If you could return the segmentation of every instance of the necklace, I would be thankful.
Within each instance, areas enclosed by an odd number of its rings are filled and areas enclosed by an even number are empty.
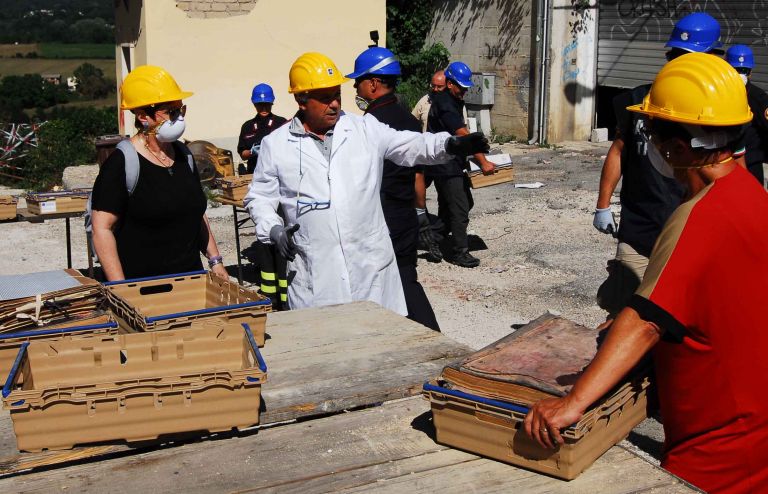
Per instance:
[[[142,142],[145,149],[154,157],[160,162],[160,166],[166,169],[171,177],[173,174],[173,169],[172,169],[174,162],[171,158],[164,154],[163,157],[161,157],[154,153],[149,147],[147,141],[146,136],[142,136]],[[167,161],[170,160],[170,163]]]

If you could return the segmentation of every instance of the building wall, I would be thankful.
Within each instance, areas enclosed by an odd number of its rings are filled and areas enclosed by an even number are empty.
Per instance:
[[[434,0],[435,15],[426,43],[440,42],[451,52],[451,61],[460,60],[468,64],[474,72],[495,72],[495,103],[491,111],[491,123],[495,132],[523,138],[529,136],[529,94],[532,81],[531,48],[532,0],[496,0],[480,2],[471,2],[459,0]]]
[[[117,64],[117,81],[125,77],[121,70],[126,52],[132,52],[131,68],[144,64],[159,65],[170,72],[183,89],[196,93],[188,99],[187,130],[184,137],[191,140],[203,139],[234,151],[241,124],[255,114],[249,97],[252,87],[259,82],[269,83],[275,90],[276,100],[273,112],[286,117],[292,116],[297,108],[294,98],[287,92],[289,68],[295,59],[304,52],[317,51],[329,56],[344,73],[352,72],[355,57],[370,44],[369,31],[378,30],[381,36],[380,44],[385,44],[386,24],[386,0],[365,0],[365,9],[355,0],[330,0],[320,3],[309,0],[275,1],[216,0],[210,1],[116,0]],[[358,112],[354,102],[354,90],[351,84],[344,84],[342,93],[344,111]],[[135,130],[129,113],[125,118],[125,131],[130,134]]]
[[[553,0],[552,4],[550,29],[548,94],[547,113],[548,117],[547,134],[547,142],[554,143],[571,140],[588,140],[591,132],[595,107],[596,68],[595,64],[596,44],[596,5],[575,9],[573,0]]]

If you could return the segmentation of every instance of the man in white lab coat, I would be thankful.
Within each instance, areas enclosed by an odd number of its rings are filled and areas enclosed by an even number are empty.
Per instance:
[[[363,117],[341,113],[340,84],[347,81],[330,59],[318,53],[306,53],[296,60],[289,71],[290,91],[294,95],[300,109],[293,120],[263,139],[253,179],[244,201],[256,226],[258,241],[275,244],[288,260],[288,305],[293,309],[369,300],[403,315],[408,314],[392,245],[384,218],[379,196],[384,158],[402,166],[441,163],[451,154],[471,154],[487,150],[488,144],[481,134],[452,138],[449,133],[429,134],[393,130],[369,115]],[[276,212],[282,206],[282,217]]]

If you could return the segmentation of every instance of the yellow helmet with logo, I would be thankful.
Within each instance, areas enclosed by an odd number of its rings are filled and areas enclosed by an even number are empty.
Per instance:
[[[331,59],[322,54],[314,52],[309,52],[300,56],[293,64],[290,69],[289,76],[289,93],[299,93],[312,90],[328,88],[340,85],[349,80],[340,73],[337,67]]]
[[[690,53],[681,56],[667,63],[657,75],[649,92],[641,104],[630,106],[627,110],[647,115],[654,118],[689,124],[709,126],[728,126],[744,124],[751,121],[753,116],[747,101],[746,88],[738,73],[725,61],[714,55],[702,53]]]
[[[192,92],[182,91],[172,76],[166,71],[160,67],[149,65],[142,65],[130,72],[123,82],[120,89],[121,97],[121,110],[129,110],[171,101],[182,100],[194,94]]]

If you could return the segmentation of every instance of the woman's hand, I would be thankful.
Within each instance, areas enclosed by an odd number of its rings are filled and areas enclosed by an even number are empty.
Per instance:
[[[579,410],[569,395],[562,398],[552,398],[541,400],[533,405],[525,418],[524,425],[527,434],[543,447],[553,449],[564,442],[559,430],[570,426],[578,421],[583,416],[583,410]]]
[[[211,272],[216,275],[224,279],[224,280],[228,280],[229,276],[223,264],[224,263],[218,263],[211,268]]]

